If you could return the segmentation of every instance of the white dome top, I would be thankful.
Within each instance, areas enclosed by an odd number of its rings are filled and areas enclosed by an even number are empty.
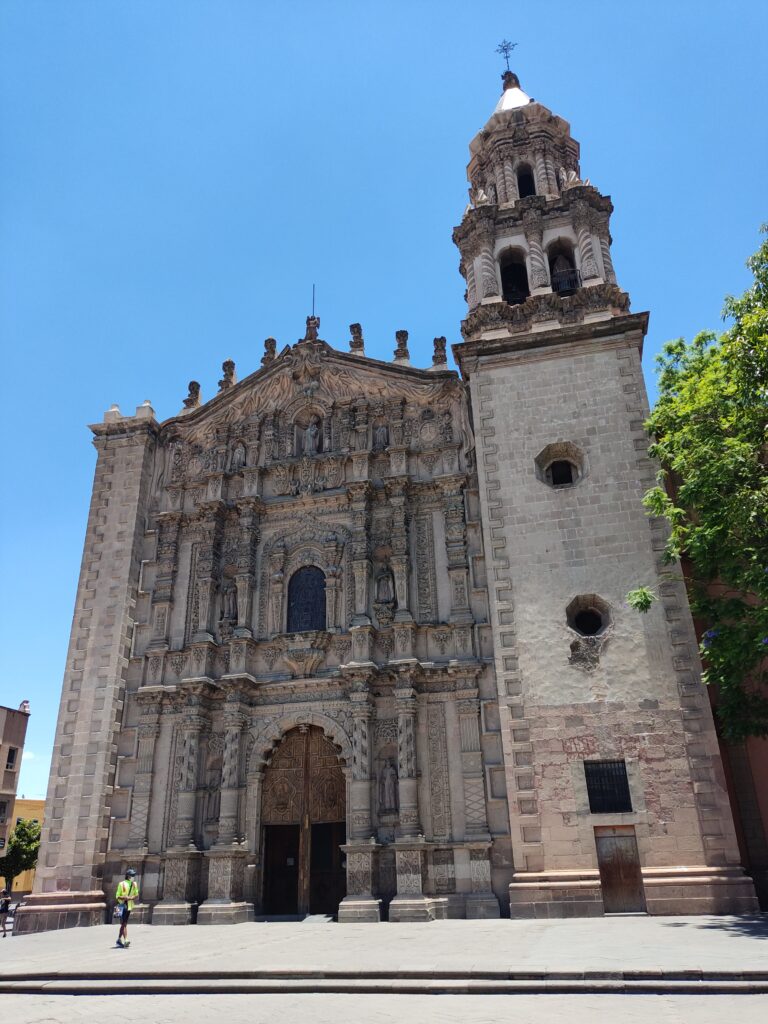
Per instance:
[[[532,102],[530,97],[518,86],[514,86],[505,89],[493,113],[497,113],[521,107],[526,105]]]

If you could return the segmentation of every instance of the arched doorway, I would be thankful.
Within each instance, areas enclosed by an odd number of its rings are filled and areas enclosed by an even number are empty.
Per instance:
[[[283,915],[313,913],[334,915],[346,893],[346,876],[341,849],[346,840],[346,781],[336,748],[319,727],[301,726],[285,734],[265,771],[262,802],[264,865],[263,909],[266,914]]]

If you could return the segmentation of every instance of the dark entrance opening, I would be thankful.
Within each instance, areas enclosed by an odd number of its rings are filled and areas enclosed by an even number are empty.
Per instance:
[[[517,175],[518,189],[520,198],[531,196],[536,194],[536,190],[534,176],[530,166],[526,165],[522,165],[518,168]]]
[[[321,569],[314,566],[304,566],[295,572],[290,579],[288,590],[287,632],[324,631],[326,626],[325,576]]]
[[[514,251],[502,253],[499,261],[501,278],[502,294],[505,301],[511,305],[520,304],[528,298],[530,292],[524,254]]]
[[[300,829],[297,825],[265,825],[265,851],[264,914],[291,915],[298,913],[298,882]]]
[[[640,913],[646,911],[643,883],[634,826],[624,826],[608,827],[595,827],[595,837],[603,900],[605,913]]]
[[[335,915],[339,904],[346,894],[346,871],[341,848],[346,841],[346,782],[336,748],[319,727],[302,726],[287,733],[276,750],[265,772],[262,803],[262,819],[264,830],[264,883],[263,906],[265,914],[284,915],[313,913]]]

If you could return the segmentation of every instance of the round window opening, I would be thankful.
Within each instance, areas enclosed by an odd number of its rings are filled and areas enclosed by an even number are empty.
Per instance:
[[[601,614],[597,611],[593,609],[587,609],[577,612],[574,617],[573,625],[576,630],[585,636],[595,636],[600,632],[603,626],[603,619]]]
[[[595,637],[603,634],[610,625],[611,617],[609,606],[598,594],[586,594],[575,597],[566,608],[567,625],[582,637]]]

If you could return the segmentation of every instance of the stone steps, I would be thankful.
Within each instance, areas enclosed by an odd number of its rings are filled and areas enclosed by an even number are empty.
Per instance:
[[[666,995],[715,994],[768,994],[768,971],[640,971],[528,972],[506,971],[367,971],[285,970],[239,972],[169,971],[104,972],[3,974],[0,978],[0,993],[64,995],[220,994],[314,993],[337,994],[454,994],[458,995],[569,994],[662,994]]]

